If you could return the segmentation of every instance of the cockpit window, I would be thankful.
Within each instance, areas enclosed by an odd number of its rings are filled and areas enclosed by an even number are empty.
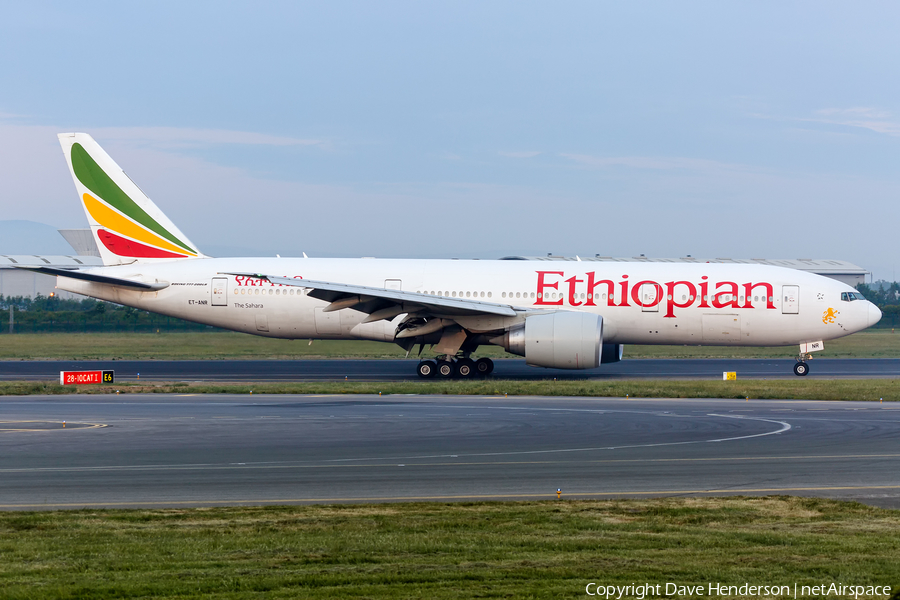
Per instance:
[[[865,300],[864,296],[858,292],[841,292],[841,300],[848,302],[858,300]]]

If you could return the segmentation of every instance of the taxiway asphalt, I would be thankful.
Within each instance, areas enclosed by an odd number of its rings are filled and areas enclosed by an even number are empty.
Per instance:
[[[155,381],[323,381],[331,380],[392,381],[415,379],[416,360],[370,359],[322,359],[318,360],[199,360],[177,361],[162,360],[66,361],[0,361],[0,380],[57,380],[61,370],[114,370],[118,381],[150,380]],[[577,371],[528,367],[524,360],[504,359],[495,361],[494,379],[534,380],[551,378],[575,380],[648,379],[653,378],[676,379],[720,379],[724,371],[736,371],[739,378],[764,379],[793,378],[793,359],[637,359],[602,365],[597,369]],[[900,378],[900,359],[817,359],[810,361],[810,378]]]
[[[0,510],[94,507],[143,507],[423,500],[555,499],[559,488],[564,498],[793,494],[853,499],[900,509],[900,405],[854,402],[699,400],[516,397],[332,396],[130,395],[126,396],[11,396],[0,399]]]

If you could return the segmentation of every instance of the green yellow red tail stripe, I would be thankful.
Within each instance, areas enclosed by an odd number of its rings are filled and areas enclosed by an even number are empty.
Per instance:
[[[83,196],[83,201],[87,210],[97,223],[109,230],[131,238],[149,250],[148,244],[170,252],[165,253],[165,257],[196,256],[194,252],[188,252],[149,231],[125,217],[86,192]],[[113,250],[109,249],[120,256],[127,256]]]
[[[144,261],[201,258],[205,257],[179,229],[87,133],[62,133],[58,135],[95,241],[105,265],[118,265]]]
[[[72,145],[71,154],[73,171],[80,182],[97,196],[122,213],[149,230],[177,245],[190,255],[196,255],[196,251],[173,235],[135,203],[104,171],[94,160],[81,144],[76,142]]]

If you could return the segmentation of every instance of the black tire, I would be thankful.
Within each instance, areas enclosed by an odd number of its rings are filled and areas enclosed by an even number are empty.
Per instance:
[[[461,378],[470,378],[475,376],[476,372],[476,362],[467,358],[462,358],[457,361],[456,367],[457,375]]]
[[[798,361],[793,368],[795,375],[800,376],[806,376],[809,372],[809,366],[806,362],[802,362]]]
[[[476,361],[475,365],[475,369],[476,373],[480,376],[485,376],[489,375],[493,372],[494,368],[494,364],[492,360],[488,358],[481,358]]]
[[[419,363],[416,370],[419,377],[427,379],[435,376],[437,369],[437,365],[435,361],[431,360],[424,360]]]
[[[450,379],[456,375],[456,366],[451,361],[441,361],[437,362],[436,375],[439,377],[445,379]]]

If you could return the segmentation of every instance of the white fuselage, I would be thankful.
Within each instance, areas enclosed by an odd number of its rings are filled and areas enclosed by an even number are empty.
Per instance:
[[[301,287],[275,285],[263,280],[223,274],[244,272],[278,274],[288,277],[402,290],[431,295],[470,298],[527,309],[588,311],[603,316],[605,343],[769,346],[798,344],[841,337],[868,327],[880,318],[880,311],[866,300],[848,301],[841,296],[854,289],[835,280],[797,270],[761,265],[544,261],[263,258],[205,258],[98,268],[91,271],[115,277],[170,284],[160,291],[143,292],[62,277],[58,278],[58,288],[126,305],[227,329],[276,338],[394,340],[397,319],[361,323],[367,315],[350,308],[323,313],[328,302],[309,297]],[[509,323],[496,319],[472,323],[471,330],[502,328]]]

